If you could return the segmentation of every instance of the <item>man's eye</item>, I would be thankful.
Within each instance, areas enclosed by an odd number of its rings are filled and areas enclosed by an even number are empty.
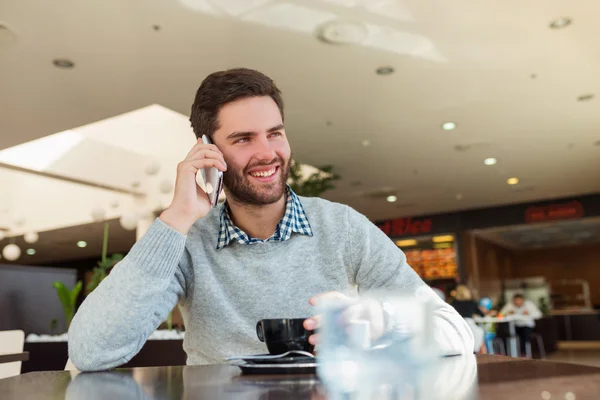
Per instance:
[[[280,136],[283,134],[280,132],[275,132],[271,133],[271,136]]]
[[[240,143],[244,143],[248,141],[250,139],[246,138],[241,138],[237,140],[233,143],[235,144]]]

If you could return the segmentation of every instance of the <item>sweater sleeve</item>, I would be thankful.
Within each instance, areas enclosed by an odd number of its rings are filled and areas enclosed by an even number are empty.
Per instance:
[[[543,317],[543,314],[534,302],[530,300],[527,300],[527,304],[526,302],[528,312],[530,317],[534,319],[539,319]]]
[[[185,294],[186,279],[183,267],[180,263],[185,247],[186,236],[179,233],[157,219],[142,238],[134,245],[128,255],[113,268],[110,273],[92,293],[85,299],[73,319],[69,329],[68,338],[69,358],[80,371],[93,371],[110,369],[128,362],[141,348],[146,340],[165,319],[178,302]]]
[[[421,299],[426,298],[433,308],[433,334],[441,355],[462,354],[473,354],[474,344],[473,333],[465,321],[452,306],[444,302],[416,273],[407,263],[405,255],[384,233],[361,214],[348,207],[347,214],[348,234],[350,247],[347,251],[352,255],[351,261],[355,282],[358,286],[360,292],[375,290],[383,290],[391,292],[406,293],[417,296]]]

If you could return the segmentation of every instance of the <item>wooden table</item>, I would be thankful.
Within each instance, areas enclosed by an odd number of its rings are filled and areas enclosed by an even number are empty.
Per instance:
[[[237,367],[228,365],[211,365],[207,366],[187,366],[138,368],[92,373],[79,373],[63,371],[33,372],[0,380],[0,396],[3,400],[30,399],[199,399],[330,399],[321,383],[315,375],[293,376],[242,375]],[[384,387],[387,396],[370,398],[453,399],[462,400],[479,398],[492,400],[519,399],[597,399],[600,393],[600,368],[498,356],[478,356],[475,363],[475,356],[445,358],[437,372],[423,377],[424,386],[416,392],[420,396],[406,397],[393,397],[389,395],[391,386]],[[399,376],[395,384],[402,382],[403,377]],[[453,364],[462,366],[457,369]],[[474,368],[470,369],[471,361]]]
[[[518,344],[518,339],[516,333],[515,322],[534,321],[534,319],[530,317],[521,315],[510,315],[502,317],[492,317],[488,316],[484,317],[474,317],[474,321],[479,324],[496,323],[508,323],[509,327],[509,335],[510,335],[507,339],[507,351],[509,356],[516,357],[520,357],[520,352]]]
[[[27,361],[29,358],[29,353],[27,352],[21,352],[23,353],[5,354],[0,354],[0,364],[5,363],[21,361]]]

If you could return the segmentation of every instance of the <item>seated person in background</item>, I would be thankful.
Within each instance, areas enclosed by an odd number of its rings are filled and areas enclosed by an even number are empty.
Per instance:
[[[487,322],[489,323],[480,324],[485,332],[485,341],[488,352],[493,354],[494,352],[493,341],[496,336],[495,329],[495,322]],[[488,316],[492,317],[497,315],[497,311],[493,309],[493,304],[492,300],[488,297],[484,297],[479,299],[479,309],[484,316]]]
[[[455,291],[455,296],[450,303],[465,320],[473,332],[475,341],[475,346],[474,350],[482,353],[486,353],[486,348],[484,339],[485,335],[484,329],[478,326],[473,319],[474,315],[484,316],[479,307],[478,303],[473,300],[471,291],[466,285],[458,285]]]
[[[493,308],[493,304],[492,300],[488,297],[484,297],[479,300],[479,307],[478,307],[481,313],[485,316],[493,316],[498,315],[496,311],[491,308]]]
[[[524,295],[518,293],[513,296],[512,302],[507,304],[501,309],[500,314],[505,315],[513,315],[529,317],[515,322],[516,333],[519,337],[520,341],[521,354],[525,354],[526,345],[530,340],[530,336],[535,326],[535,319],[538,319],[542,317],[542,313],[536,305],[535,303],[525,298]]]
[[[281,92],[270,78],[255,70],[234,69],[210,74],[197,91],[190,118],[193,130],[198,140],[178,166],[173,200],[105,280],[84,300],[69,328],[69,355],[77,369],[86,371],[109,369],[128,362],[176,305],[180,305],[186,330],[184,345],[188,364],[222,363],[226,356],[265,353],[265,348],[256,335],[256,321],[269,318],[307,318],[304,322],[305,329],[314,330],[319,325],[312,308],[322,298],[346,298],[377,289],[407,293],[431,301],[437,350],[445,354],[472,353],[473,338],[470,330],[454,309],[440,299],[419,277],[407,263],[404,253],[379,229],[365,217],[348,206],[317,198],[307,198],[296,195],[287,184],[292,156],[284,121],[284,110]],[[196,183],[196,172],[205,167],[215,167],[224,172],[225,203],[212,208],[207,194]],[[202,135],[209,136],[214,144],[202,144]],[[315,345],[318,335],[312,335],[308,340]]]

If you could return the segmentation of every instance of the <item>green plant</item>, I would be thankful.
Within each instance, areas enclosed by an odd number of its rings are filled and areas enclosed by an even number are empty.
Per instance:
[[[53,286],[56,290],[62,306],[64,312],[66,324],[66,329],[68,330],[73,317],[75,313],[76,303],[79,294],[82,288],[82,281],[78,281],[72,290],[70,290],[65,286],[63,282],[55,281],[53,284]]]
[[[543,316],[547,316],[551,315],[550,307],[549,306],[544,297],[540,297],[539,300],[539,308],[543,315]]]
[[[302,165],[294,160],[291,161],[288,183],[294,192],[300,196],[313,197],[317,197],[326,191],[336,188],[333,182],[340,179],[341,177],[333,172],[333,166],[328,165],[317,168],[317,171],[313,172],[307,178],[302,172]]]
[[[102,256],[101,260],[97,262],[97,266],[93,268],[91,277],[86,287],[86,294],[91,293],[101,282],[108,274],[111,268],[125,257],[121,254],[114,254],[109,257],[107,255],[107,251],[109,228],[108,222],[105,222],[104,229]]]
[[[49,328],[50,328],[50,332],[53,334],[56,333],[56,332],[58,328],[58,320],[55,318],[54,317],[51,321]]]

